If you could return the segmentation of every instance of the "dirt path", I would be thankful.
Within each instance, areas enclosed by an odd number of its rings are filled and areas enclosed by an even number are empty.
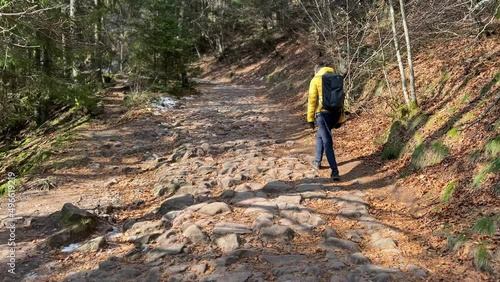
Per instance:
[[[56,189],[26,191],[18,195],[17,277],[6,276],[5,281],[410,281],[429,278],[429,273],[399,249],[398,238],[405,232],[380,222],[370,214],[369,194],[363,191],[371,186],[388,185],[374,175],[372,167],[360,160],[349,160],[341,149],[337,150],[343,181],[336,185],[328,179],[329,170],[315,171],[310,164],[313,151],[314,134],[304,126],[303,117],[292,115],[280,105],[267,100],[262,87],[207,84],[200,85],[201,97],[182,99],[180,106],[162,114],[143,114],[125,120],[118,109],[122,96],[118,93],[111,94],[106,105],[108,109],[105,122],[94,122],[75,131],[71,143],[59,152],[59,162],[67,165],[53,166],[41,177],[54,179]],[[57,230],[57,223],[49,216],[68,202],[95,213],[115,227],[115,233],[105,230],[96,231],[92,237],[103,236],[108,245],[95,252],[62,253],[59,249],[42,252],[38,247]],[[5,199],[1,207],[0,218],[6,218]],[[2,231],[0,237],[2,243],[7,241],[9,233]],[[1,258],[6,257],[9,251],[2,245]],[[0,271],[6,273],[3,259]]]

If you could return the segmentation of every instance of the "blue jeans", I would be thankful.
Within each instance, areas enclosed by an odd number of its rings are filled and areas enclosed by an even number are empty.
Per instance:
[[[337,164],[333,147],[333,140],[331,131],[334,126],[340,118],[340,113],[322,112],[316,114],[316,120],[318,128],[316,139],[316,143],[315,162],[321,163],[324,152],[329,164],[332,171],[338,171]]]

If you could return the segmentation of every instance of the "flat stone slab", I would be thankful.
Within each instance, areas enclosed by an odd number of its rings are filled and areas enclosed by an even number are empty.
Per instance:
[[[343,249],[354,252],[359,252],[359,247],[357,243],[350,241],[332,237],[327,239],[326,239],[322,242],[322,246],[326,249],[330,249],[335,248]]]
[[[281,195],[275,200],[278,204],[278,202],[285,203],[289,203],[299,205],[302,199],[303,198],[299,195]]]
[[[163,247],[156,248],[148,252],[146,256],[146,261],[155,261],[159,259],[168,255],[175,255],[181,253],[185,246],[184,244],[170,244],[172,245],[161,246]]]
[[[383,229],[387,227],[383,224],[383,223],[371,221],[359,221],[358,224],[369,230],[374,230]]]
[[[252,272],[233,272],[235,273],[230,273],[220,274],[218,273],[210,275],[199,281],[203,282],[210,282],[214,281],[221,282],[243,282],[248,280],[253,274]]]
[[[216,202],[204,206],[199,209],[198,212],[199,213],[211,216],[215,215],[220,213],[231,212],[231,209],[228,204],[227,204],[223,202]]]
[[[267,198],[260,197],[256,196],[254,192],[236,192],[234,196],[231,200],[230,203],[238,206],[249,206],[257,202],[267,201]]]
[[[261,213],[276,213],[278,210],[278,208],[276,204],[275,203],[265,202],[258,202],[254,203],[248,208],[244,211],[244,214]]]
[[[190,194],[186,194],[184,195],[180,195],[169,198],[163,202],[160,208],[159,213],[161,214],[165,214],[171,211],[184,209],[184,208],[195,204],[195,202],[194,197]]]
[[[295,232],[289,227],[275,224],[274,226],[268,227],[263,228],[260,230],[259,237],[265,239],[285,239],[285,240],[294,238]]]
[[[264,255],[260,257],[265,261],[271,264],[278,265],[282,265],[293,264],[307,260],[307,256],[303,255]]]
[[[313,226],[309,224],[299,223],[291,219],[287,218],[283,218],[279,220],[279,222],[280,224],[291,228],[294,231],[298,233],[309,233],[313,231],[314,229],[314,227]]]
[[[324,191],[323,186],[322,184],[300,184],[297,188],[297,190],[296,190],[298,193],[312,191]]]
[[[262,189],[263,192],[268,193],[285,193],[290,192],[293,188],[292,186],[283,182],[279,181],[272,181],[274,182],[267,183]]]
[[[368,203],[362,198],[358,196],[350,194],[341,196],[332,199],[332,203],[339,205],[340,207],[351,206],[364,205],[368,206]]]
[[[360,271],[372,274],[385,273],[389,273],[393,274],[402,272],[398,269],[392,268],[387,268],[371,264],[367,264],[358,267],[355,269],[359,269]]]
[[[188,263],[185,263],[181,264],[170,266],[166,268],[166,272],[170,274],[175,274],[183,272],[187,270],[190,266],[190,264]]]
[[[244,224],[236,223],[221,222],[216,224],[213,230],[213,233],[218,235],[235,234],[245,234],[252,233],[252,230],[249,228]]]
[[[299,194],[305,199],[324,199],[327,197],[326,192],[317,190],[319,191],[309,191],[301,193]]]

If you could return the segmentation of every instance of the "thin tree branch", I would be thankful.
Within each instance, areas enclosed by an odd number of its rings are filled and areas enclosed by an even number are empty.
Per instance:
[[[17,16],[32,15],[50,10],[54,9],[58,9],[62,7],[62,5],[59,5],[59,6],[44,8],[36,10],[30,11],[28,10],[34,9],[38,6],[29,7],[27,11],[18,12],[8,13],[4,13],[0,12],[0,17],[5,16]]]

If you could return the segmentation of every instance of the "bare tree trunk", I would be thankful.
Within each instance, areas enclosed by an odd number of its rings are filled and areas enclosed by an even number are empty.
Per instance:
[[[103,83],[102,76],[102,53],[100,44],[102,35],[102,24],[103,20],[101,14],[101,0],[94,0],[95,9],[98,14],[96,21],[94,25],[94,45],[95,43],[94,50],[94,67],[93,71],[95,72],[96,78],[99,83]]]
[[[120,59],[119,68],[121,74],[123,71],[123,38],[120,37]]]
[[[393,93],[391,84],[389,78],[386,68],[386,64],[385,55],[383,47],[383,43],[380,31],[380,27],[378,19],[378,16],[376,16],[377,32],[378,34],[381,51],[382,59],[382,69],[386,83],[388,89],[391,97],[395,96],[393,94]]]
[[[396,22],[393,4],[392,0],[388,0],[390,10],[390,14],[392,26],[393,35],[393,39],[396,51],[396,54],[398,62],[401,78],[401,82],[404,96],[406,104],[409,105],[410,103],[409,97],[406,85],[406,81],[405,77],[404,68],[400,52],[396,27]]]
[[[71,37],[70,41],[71,47],[71,59],[72,75],[70,75],[74,78],[78,75],[78,71],[76,66],[75,49],[76,42],[75,27],[75,4],[76,0],[70,0],[69,13],[69,15],[71,23],[70,31]]]
[[[415,89],[415,85],[414,72],[412,62],[411,48],[410,41],[409,31],[408,29],[405,11],[404,4],[404,0],[399,0],[400,4],[401,13],[403,24],[404,31],[405,35],[407,54],[408,66],[410,74],[410,86],[411,96],[410,98],[412,105],[413,103],[416,107],[418,104]]]

